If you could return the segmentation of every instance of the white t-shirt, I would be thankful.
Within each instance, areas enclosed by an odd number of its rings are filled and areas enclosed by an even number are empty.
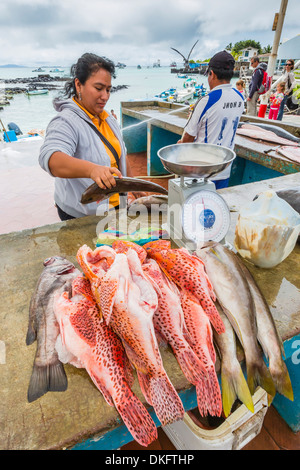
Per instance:
[[[244,109],[244,99],[240,92],[233,88],[231,84],[224,84],[216,87],[211,91],[197,103],[191,116],[184,130],[190,135],[195,137],[195,142],[214,144],[226,147],[232,149],[234,148],[234,140],[239,121]],[[220,180],[229,178],[231,169],[231,165],[223,171],[215,176],[212,180]]]

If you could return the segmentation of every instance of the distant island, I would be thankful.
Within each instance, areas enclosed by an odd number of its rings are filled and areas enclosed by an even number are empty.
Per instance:
[[[19,65],[13,64],[7,64],[5,65],[0,65],[0,68],[26,68],[26,66]]]

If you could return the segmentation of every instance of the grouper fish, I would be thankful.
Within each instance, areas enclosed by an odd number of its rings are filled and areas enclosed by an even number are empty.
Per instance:
[[[65,391],[67,388],[67,378],[62,363],[59,361],[55,346],[56,341],[59,334],[59,326],[56,320],[53,307],[56,297],[62,293],[71,291],[73,279],[78,276],[79,272],[71,262],[59,256],[55,256],[44,260],[44,268],[41,274],[34,292],[31,299],[29,310],[29,322],[26,340],[26,344],[30,345],[37,341],[37,346],[32,373],[28,389],[28,401],[31,402],[39,398],[49,391]]]
[[[263,354],[257,339],[257,329],[256,322],[255,305],[247,282],[234,253],[220,243],[209,242],[206,246],[197,251],[198,256],[202,259],[205,264],[207,274],[213,286],[217,299],[235,331],[243,347],[245,355],[247,372],[247,380],[250,392],[254,394],[257,386],[261,386],[268,394],[274,397],[277,392],[270,373],[263,359]]]
[[[162,194],[166,195],[169,193],[166,189],[159,185],[150,181],[147,181],[135,178],[124,177],[122,178],[114,177],[116,181],[116,185],[111,188],[107,188],[103,189],[99,187],[96,183],[94,183],[86,189],[82,195],[81,200],[81,204],[88,204],[94,202],[99,202],[104,200],[110,197],[114,194],[118,193],[137,192],[150,192]]]

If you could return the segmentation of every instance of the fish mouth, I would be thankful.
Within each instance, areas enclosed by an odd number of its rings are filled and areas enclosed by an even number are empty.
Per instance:
[[[49,266],[53,264],[55,260],[55,258],[54,257],[50,257],[46,259],[45,258],[44,263],[43,261],[44,266]]]

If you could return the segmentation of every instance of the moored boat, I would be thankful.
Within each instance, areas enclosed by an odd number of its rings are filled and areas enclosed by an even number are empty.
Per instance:
[[[37,89],[35,90],[28,90],[27,89],[26,94],[31,96],[32,95],[37,95],[48,94],[49,92],[49,90],[47,89]]]

